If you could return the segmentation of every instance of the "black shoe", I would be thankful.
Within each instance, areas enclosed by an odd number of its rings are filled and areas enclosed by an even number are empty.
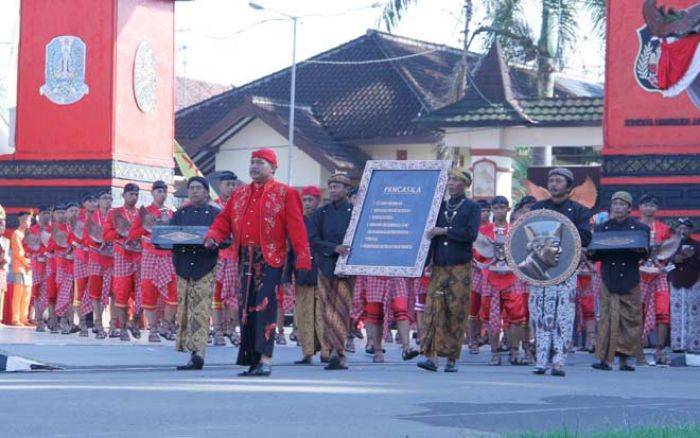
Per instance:
[[[329,357],[323,356],[320,357],[320,362],[323,363],[328,364],[330,360]]]
[[[366,347],[365,352],[366,354],[372,356],[374,355],[375,351],[373,346],[371,346],[367,348]]]
[[[434,372],[438,371],[438,367],[437,366],[432,360],[426,359],[421,361],[417,362],[417,366],[425,370]]]
[[[301,359],[297,361],[294,362],[294,364],[299,365],[310,365],[312,364],[312,360],[311,356],[306,356]]]
[[[564,370],[555,368],[552,368],[551,373],[552,376],[555,376],[564,377],[566,374]]]
[[[453,361],[448,361],[444,369],[444,372],[449,373],[454,373],[458,372],[458,369],[455,362]]]
[[[418,356],[419,352],[415,350],[406,350],[402,351],[402,359],[405,361],[411,360]]]
[[[604,362],[599,362],[591,365],[594,369],[606,371],[611,371],[612,369],[612,367],[608,364]]]
[[[255,368],[254,366],[250,366],[249,369],[238,374],[239,377],[246,377],[250,376],[252,372]]]
[[[347,370],[348,368],[347,366],[342,363],[340,359],[336,356],[332,356],[334,357],[331,357],[328,364],[324,369],[327,370]]]
[[[259,363],[257,367],[248,373],[249,378],[250,377],[267,377],[271,375],[271,366],[270,364],[262,363],[263,362]]]
[[[175,369],[180,370],[200,370],[203,368],[204,362],[203,358],[196,354],[192,354],[191,358],[189,363],[183,366],[179,366]]]
[[[537,375],[544,375],[546,372],[546,368],[538,367],[536,367],[532,372]]]
[[[635,367],[628,364],[624,364],[626,365],[621,365],[619,368],[620,371],[635,371]]]

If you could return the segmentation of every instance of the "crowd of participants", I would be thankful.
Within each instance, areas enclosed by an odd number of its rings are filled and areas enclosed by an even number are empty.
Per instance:
[[[574,176],[567,168],[554,169],[548,176],[550,199],[539,201],[528,195],[512,207],[506,197],[472,200],[467,195],[472,177],[464,171],[452,170],[436,226],[428,232],[432,247],[422,278],[335,275],[337,259],[352,250],[343,244],[357,194],[350,179],[342,173],[330,176],[324,198],[318,186],[294,190],[274,181],[276,155],[266,148],[252,155],[250,184],[243,184],[232,171],[219,171],[209,179],[195,177],[187,180],[187,198],[175,212],[168,199],[171,188],[160,180],[152,184],[149,205],[139,206],[139,185],[125,184],[118,207],[113,206],[112,191],[88,192],[83,197],[18,213],[19,226],[8,234],[4,209],[0,211],[0,241],[0,311],[8,325],[33,327],[39,332],[129,341],[147,331],[148,342],[175,341],[178,350],[192,352],[190,363],[178,369],[201,369],[207,346],[239,346],[238,364],[251,367],[243,375],[270,375],[273,344],[284,345],[288,339],[302,348],[298,365],[310,364],[317,353],[328,370],[345,369],[357,341],[374,362],[384,362],[384,342],[400,343],[404,361],[423,355],[417,366],[430,371],[438,370],[438,357],[447,357],[444,372],[455,372],[462,350],[475,355],[490,349],[489,365],[500,366],[504,356],[510,365],[534,365],[534,373],[564,376],[565,355],[577,348],[596,354],[595,369],[610,370],[617,355],[621,370],[634,371],[634,364],[669,365],[668,350],[700,353],[700,285],[700,244],[690,236],[694,223],[682,217],[670,226],[656,218],[659,200],[647,194],[635,201],[626,191],[613,194],[610,211],[596,214],[570,199]],[[670,238],[682,239],[677,251],[667,260],[654,259],[654,253],[585,254],[577,272],[563,283],[549,287],[531,287],[502,265],[502,258],[480,254],[474,244],[480,234],[492,242],[503,242],[516,218],[534,209],[551,209],[570,217],[586,247],[595,231],[647,229],[654,249]],[[177,245],[173,248],[160,248],[151,242],[151,227],[161,224],[211,226],[205,245]],[[646,358],[643,347],[655,347],[652,357]]]

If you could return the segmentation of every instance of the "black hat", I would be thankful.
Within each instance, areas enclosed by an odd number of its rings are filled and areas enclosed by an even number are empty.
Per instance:
[[[209,184],[205,177],[199,176],[193,176],[188,179],[187,184],[188,189],[190,185],[193,182],[198,182],[202,184],[206,190],[209,190]]]
[[[97,200],[99,197],[97,193],[93,192],[87,192],[83,194],[81,198],[81,202],[86,202],[90,200]]]
[[[678,226],[682,225],[686,226],[692,229],[694,227],[694,223],[688,218],[687,217],[685,218],[679,218],[677,222]]]
[[[133,183],[128,183],[124,186],[123,191],[124,194],[131,192],[135,192],[138,193],[139,191],[139,186]]]
[[[225,171],[220,171],[215,173],[214,176],[217,180],[222,181],[234,181],[238,179],[236,174],[232,171],[224,170]]]
[[[99,191],[98,190],[97,195],[98,199],[102,197],[104,195],[112,195],[112,193],[110,189],[104,189]]]
[[[56,211],[62,210],[63,211],[67,210],[68,206],[66,203],[58,203],[54,205],[53,210]]]
[[[491,201],[491,206],[500,205],[504,206],[509,207],[509,202],[507,198],[503,196],[495,196]]]
[[[477,199],[477,204],[481,207],[482,211],[484,209],[489,209],[491,208],[491,204],[488,200],[484,199],[479,199],[478,201]]]
[[[74,201],[71,201],[65,204],[67,210],[68,209],[73,207],[78,208],[80,207],[78,203]]]
[[[168,186],[167,185],[164,181],[160,180],[156,180],[158,181],[154,181],[152,185],[152,190],[162,189],[167,191],[168,190]]]
[[[45,204],[38,206],[38,212],[50,212],[52,209],[53,208],[49,205]]]
[[[656,196],[649,194],[645,194],[640,197],[639,201],[639,205],[648,204],[653,204],[657,206],[660,204],[659,200]]]

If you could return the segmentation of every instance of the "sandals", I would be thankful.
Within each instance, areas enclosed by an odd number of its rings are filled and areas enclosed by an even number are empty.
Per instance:
[[[283,333],[278,333],[276,336],[276,344],[279,345],[285,345],[287,344],[285,336]]]
[[[403,350],[402,353],[402,359],[405,361],[411,360],[418,356],[419,354],[420,353],[416,350],[412,349],[407,349],[409,350]]]
[[[480,352],[479,347],[477,343],[469,343],[469,354],[476,355],[478,355]]]
[[[514,366],[521,366],[528,365],[528,363],[524,360],[522,358],[515,356],[517,357],[512,357],[509,359],[509,363]]]
[[[591,365],[594,369],[605,371],[610,371],[612,370],[612,366],[607,363],[603,362],[599,362]]]
[[[218,333],[214,335],[214,339],[213,344],[215,346],[226,346],[226,341],[224,335],[220,333]]]
[[[498,366],[502,365],[502,362],[500,354],[496,353],[493,353],[489,362],[489,366]]]
[[[352,353],[355,353],[356,350],[355,349],[354,341],[351,337],[350,339],[348,339],[346,343],[345,350]]]
[[[156,332],[150,332],[148,338],[148,342],[151,343],[160,343],[161,341],[159,334]]]
[[[376,352],[373,357],[373,363],[384,363],[385,361],[384,356],[382,352]]]
[[[299,341],[298,333],[296,329],[292,331],[289,337],[290,341]]]
[[[622,371],[635,371],[635,367],[628,364],[623,364],[625,365],[620,365],[619,370]]]
[[[670,359],[662,352],[656,352],[655,355],[655,359],[656,365],[661,366],[669,366],[670,364]]]

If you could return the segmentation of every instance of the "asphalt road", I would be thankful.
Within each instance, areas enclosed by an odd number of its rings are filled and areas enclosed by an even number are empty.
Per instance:
[[[570,356],[567,378],[531,375],[529,367],[488,367],[488,355],[464,356],[458,374],[428,373],[400,360],[397,347],[389,344],[386,364],[372,364],[360,349],[353,355],[350,371],[324,371],[320,365],[292,366],[300,351],[293,346],[277,348],[272,378],[265,379],[237,378],[240,368],[232,365],[235,350],[231,347],[209,348],[207,368],[196,372],[175,372],[172,366],[185,361],[186,355],[174,352],[170,345],[104,344],[93,341],[25,333],[9,336],[7,329],[0,329],[0,349],[64,366],[62,371],[0,374],[0,437],[36,436],[41,437],[225,437],[237,436],[282,437],[443,437],[497,436],[527,431],[558,430],[600,430],[648,425],[700,423],[700,368],[641,368],[632,373],[594,371],[589,366],[593,358],[580,352]]]

